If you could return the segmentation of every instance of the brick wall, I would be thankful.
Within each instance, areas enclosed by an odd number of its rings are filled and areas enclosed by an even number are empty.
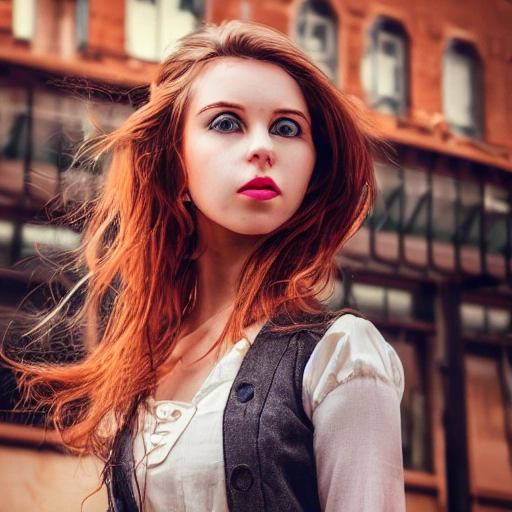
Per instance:
[[[12,4],[10,0],[0,0],[0,32],[11,32],[12,20]]]
[[[339,30],[340,84],[348,93],[363,97],[360,81],[360,64],[367,32],[378,15],[384,15],[400,21],[410,37],[410,117],[428,117],[442,112],[441,86],[443,54],[448,42],[453,38],[464,39],[474,45],[482,59],[484,74],[485,141],[490,144],[512,148],[512,73],[512,2],[505,0],[490,0],[486,2],[479,0],[416,0],[412,2],[404,0],[332,0],[332,6],[338,14]],[[90,0],[89,41],[89,59],[106,55],[122,59],[117,63],[111,63],[122,75],[124,65],[128,77],[133,77],[134,63],[125,64],[124,30],[125,0]],[[255,21],[268,24],[288,34],[293,34],[295,14],[302,0],[206,0],[206,19],[214,22],[246,16]],[[11,21],[11,1],[0,0],[0,32],[8,32]],[[21,49],[30,52],[30,47]]]
[[[91,49],[119,55],[125,55],[124,44],[125,0],[89,0],[90,15],[89,22],[89,46]]]

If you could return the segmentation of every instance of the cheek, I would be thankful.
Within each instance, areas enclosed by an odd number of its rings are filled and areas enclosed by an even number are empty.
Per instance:
[[[211,167],[211,155],[209,149],[203,145],[199,144],[195,144],[191,147],[189,146],[185,148],[184,158],[185,172],[187,177],[189,193],[191,194],[193,201],[195,195],[202,195],[204,188],[208,189],[212,175],[210,167]]]
[[[302,151],[297,151],[294,156],[294,161],[291,167],[291,172],[293,173],[294,179],[293,179],[297,192],[303,196],[304,196],[312,177],[314,167],[316,163],[316,154],[314,148],[307,147]]]
[[[198,148],[197,151],[190,153],[188,158],[185,160],[189,194],[196,207],[209,216],[213,215],[218,210],[223,210],[229,203],[230,195],[234,186],[232,178],[229,173],[230,167],[229,163],[224,159],[220,159],[218,154],[204,151]]]
[[[289,183],[286,214],[289,218],[297,212],[305,197],[312,176],[315,163],[314,153],[303,151],[299,151],[295,153],[294,158],[290,160],[290,164],[287,168]]]

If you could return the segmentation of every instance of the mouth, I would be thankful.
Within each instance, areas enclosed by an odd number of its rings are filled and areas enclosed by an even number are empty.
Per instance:
[[[281,194],[280,189],[270,177],[257,177],[248,182],[238,189],[237,193],[259,200],[269,200]]]

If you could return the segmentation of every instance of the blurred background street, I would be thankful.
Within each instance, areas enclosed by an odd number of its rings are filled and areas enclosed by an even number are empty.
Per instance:
[[[230,19],[248,19],[270,25],[293,38],[341,90],[350,95],[372,119],[397,153],[398,165],[378,164],[376,168],[380,197],[365,224],[339,255],[339,277],[330,306],[356,308],[373,321],[397,351],[405,369],[406,388],[402,406],[402,434],[408,512],[506,512],[512,508],[512,0],[129,0],[0,0],[0,311],[8,313],[17,308],[23,296],[48,277],[42,270],[20,271],[12,266],[36,252],[36,245],[73,249],[80,239],[79,227],[49,224],[46,203],[59,193],[72,203],[94,197],[101,184],[101,172],[77,168],[67,171],[80,140],[115,128],[137,108],[159,62],[177,40],[204,21],[216,23]],[[41,421],[11,412],[18,396],[11,373],[0,367],[0,512],[72,512],[81,510],[81,502],[99,486],[100,462],[91,458],[78,459],[64,454],[59,437],[40,428]],[[83,512],[106,511],[106,497],[103,488],[83,503]]]

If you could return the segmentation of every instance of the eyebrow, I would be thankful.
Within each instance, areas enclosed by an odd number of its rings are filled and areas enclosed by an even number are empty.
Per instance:
[[[218,108],[229,108],[237,110],[245,111],[244,107],[240,105],[227,102],[220,101],[205,106],[199,111],[198,115],[202,113],[211,109]],[[305,114],[299,110],[291,109],[277,109],[274,113],[286,115],[295,115],[305,120],[309,125],[311,124],[309,120]]]
[[[244,111],[245,109],[241,106],[236,104],[220,101],[222,102],[219,102],[213,103],[204,107],[200,110],[198,114],[200,114],[208,110],[215,108],[230,108]]]

